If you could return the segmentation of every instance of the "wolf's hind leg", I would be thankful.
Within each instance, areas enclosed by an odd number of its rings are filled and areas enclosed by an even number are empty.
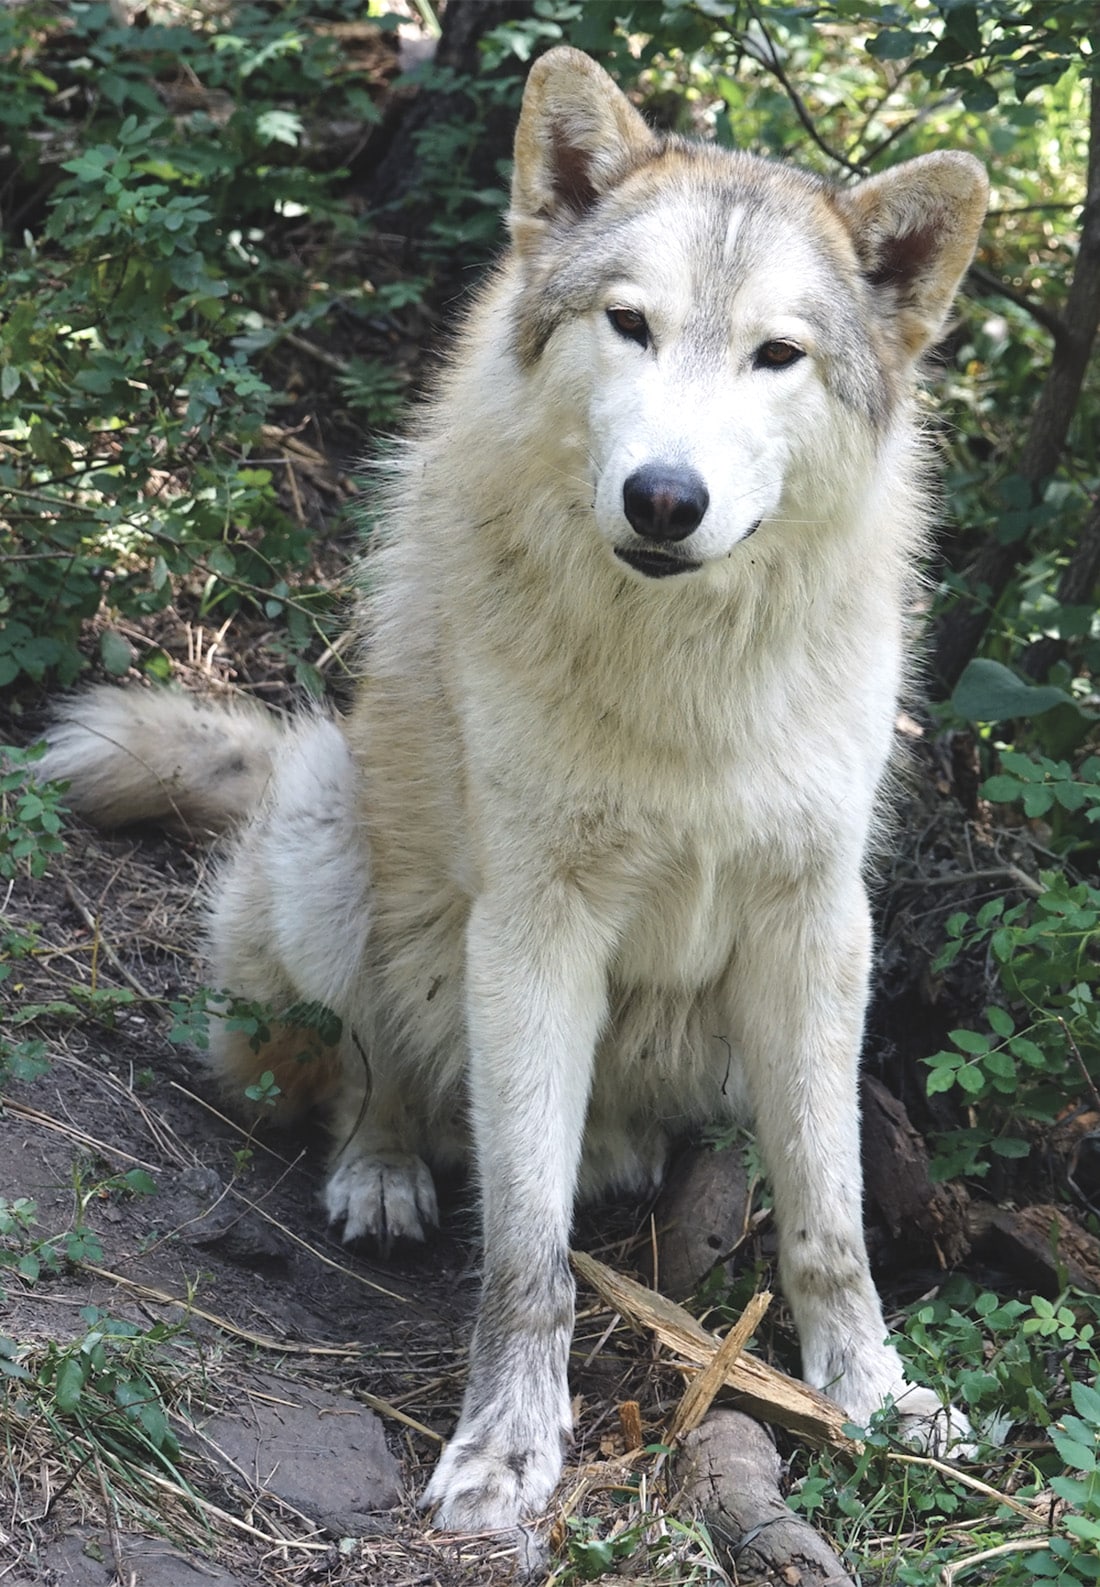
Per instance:
[[[407,1123],[392,1080],[368,1050],[374,1017],[369,989],[370,855],[357,804],[357,773],[343,735],[335,724],[321,718],[298,729],[276,767],[262,810],[236,842],[218,878],[212,902],[209,932],[214,981],[232,998],[259,1005],[266,1035],[256,1043],[221,1019],[213,1022],[212,1058],[224,1084],[239,1094],[269,1070],[279,1091],[272,1119],[282,1123],[313,1106],[326,1109],[337,1149],[322,1200],[331,1222],[343,1221],[346,1242],[368,1235],[384,1246],[395,1238],[421,1239],[436,1219],[435,1193],[429,1169],[410,1147]]]

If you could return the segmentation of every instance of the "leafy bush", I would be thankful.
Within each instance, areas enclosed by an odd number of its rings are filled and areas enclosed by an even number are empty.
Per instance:
[[[858,1459],[827,1453],[803,1459],[789,1502],[819,1524],[827,1520],[843,1553],[901,1587],[940,1587],[954,1576],[989,1560],[999,1587],[1023,1587],[1037,1577],[1077,1587],[1100,1579],[1097,1525],[1100,1521],[1100,1491],[1094,1475],[1100,1454],[1100,1399],[1092,1386],[1100,1369],[1097,1344],[1098,1299],[1073,1295],[1010,1300],[960,1279],[951,1279],[937,1300],[913,1306],[898,1339],[911,1379],[931,1385],[968,1411],[979,1440],[982,1466],[1011,1462],[1011,1475],[1000,1496],[983,1481],[971,1484],[967,1464],[953,1470],[898,1445],[884,1417],[871,1426]],[[1011,1451],[1013,1433],[1038,1428],[1043,1434],[1020,1455]],[[1055,1511],[1052,1493],[1066,1506]]]
[[[983,906],[975,916],[959,913],[946,922],[947,943],[933,969],[944,970],[964,951],[987,954],[1006,1004],[985,1009],[986,1031],[961,1029],[950,1032],[952,1047],[929,1056],[928,1093],[958,1091],[975,1113],[967,1128],[940,1135],[934,1168],[938,1177],[949,1178],[964,1173],[982,1177],[989,1169],[989,1153],[1006,1159],[1027,1156],[1036,1125],[1049,1124],[1079,1095],[1083,1079],[1100,1074],[1100,1000],[1095,996],[1100,974],[1095,948],[1100,936],[1100,889],[1083,882],[1072,884],[1062,872],[1048,873],[1042,895],[1010,906],[1002,896]]]
[[[106,600],[113,622],[100,636],[100,661],[109,673],[124,674],[134,659],[117,619],[138,620],[169,604],[183,580],[197,591],[199,617],[248,602],[279,611],[311,565],[311,536],[280,507],[270,467],[251,464],[280,398],[260,368],[269,345],[330,307],[331,295],[318,283],[284,314],[288,272],[279,239],[296,218],[338,233],[345,218],[332,201],[336,172],[316,172],[299,159],[303,114],[330,91],[335,42],[307,24],[304,5],[239,7],[231,33],[152,25],[139,34],[113,25],[106,5],[75,5],[60,37],[48,8],[29,4],[0,12],[0,60],[40,59],[58,78],[38,69],[10,80],[1,116],[25,175],[48,183],[37,152],[42,143],[64,158],[36,227],[8,243],[0,306],[5,328],[0,366],[0,487],[10,498],[0,529],[6,576],[0,598],[0,686],[21,676],[72,681],[81,665],[80,627]],[[205,89],[191,114],[169,116],[153,84],[188,69]],[[299,656],[314,639],[330,602],[306,582],[293,603],[306,620],[292,633]],[[89,140],[50,106],[73,95],[95,105]],[[369,118],[371,103],[362,90],[345,85],[343,109]],[[163,674],[165,661],[155,650],[145,665]]]
[[[64,850],[61,833],[64,810],[61,791],[57,784],[30,783],[27,776],[44,751],[42,746],[25,750],[0,744],[0,880],[10,880],[22,870],[37,878],[43,875],[51,858]]]

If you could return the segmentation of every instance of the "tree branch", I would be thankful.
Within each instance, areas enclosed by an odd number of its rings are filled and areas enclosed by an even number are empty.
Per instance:
[[[865,166],[870,166],[895,142],[938,111],[958,102],[962,96],[961,89],[923,107],[870,148],[866,150],[864,162]]]
[[[863,176],[866,168],[854,163],[824,141],[820,135],[805,104],[785,73],[773,40],[755,6],[749,1],[749,14],[756,23],[767,45],[767,53],[759,51],[752,40],[743,32],[740,36],[741,45],[747,53],[776,77],[790,101],[801,124],[815,145],[831,160],[853,174]]]
[[[1040,303],[1017,290],[977,265],[971,265],[968,274],[968,280],[983,293],[990,293],[1003,297],[1023,310],[1053,336],[1056,347],[1068,335],[1067,328],[1060,316]]]

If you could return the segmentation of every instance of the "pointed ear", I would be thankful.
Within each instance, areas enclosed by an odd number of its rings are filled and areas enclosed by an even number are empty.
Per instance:
[[[535,246],[551,222],[581,216],[635,164],[659,147],[659,140],[611,79],[590,57],[570,47],[557,47],[537,59],[528,76],[515,143],[515,156],[509,222],[515,243],[522,251]]]
[[[841,193],[839,205],[848,225],[864,274],[882,302],[884,317],[893,325],[901,350],[909,360],[915,359],[942,334],[956,290],[972,258],[988,202],[988,181],[982,165],[969,154],[945,151],[915,158]]]

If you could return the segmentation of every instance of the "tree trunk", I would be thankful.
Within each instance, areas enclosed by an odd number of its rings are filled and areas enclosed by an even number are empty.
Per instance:
[[[1038,397],[1015,471],[1031,484],[1033,503],[1040,502],[1044,484],[1056,470],[1076,408],[1100,320],[1100,90],[1094,81],[1091,90],[1087,185],[1078,255],[1047,377]],[[939,694],[948,695],[981,642],[991,613],[1029,550],[1027,536],[1008,545],[988,541],[967,574],[973,595],[959,599],[941,620],[935,637],[934,669]]]
[[[418,174],[418,135],[430,126],[469,120],[474,110],[462,80],[482,76],[479,54],[480,40],[499,24],[531,15],[533,0],[447,0],[433,67],[446,69],[460,79],[454,86],[424,87],[398,102],[391,117],[372,140],[374,156],[365,184],[365,195],[373,208],[398,206],[416,187]],[[509,154],[516,113],[511,105],[497,106],[487,116],[474,173],[467,173],[475,186],[495,183],[497,161]],[[400,230],[414,237],[423,227],[425,203],[402,210]],[[495,77],[521,76],[525,69],[518,60],[500,67]]]
[[[1100,499],[1089,512],[1079,533],[1075,549],[1060,578],[1057,588],[1057,600],[1063,607],[1094,604],[1096,588],[1100,583]],[[1023,660],[1024,671],[1034,678],[1044,679],[1052,667],[1065,653],[1065,640],[1044,637],[1030,646]]]

